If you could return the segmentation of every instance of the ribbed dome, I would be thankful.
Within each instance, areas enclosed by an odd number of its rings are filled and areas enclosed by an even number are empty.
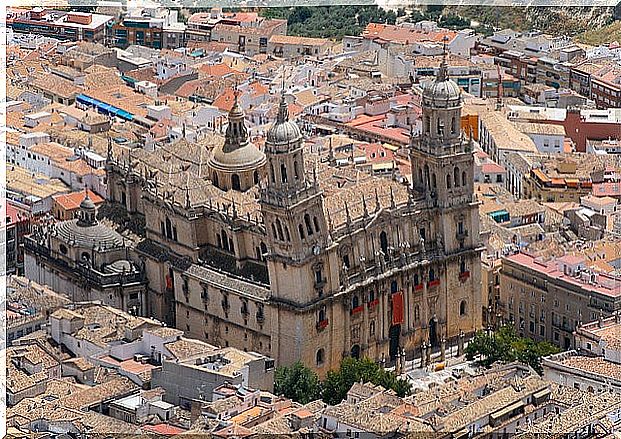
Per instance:
[[[268,143],[277,145],[280,144],[286,144],[295,142],[302,138],[302,134],[297,124],[293,121],[289,121],[288,108],[283,94],[280,104],[277,120],[268,131],[266,139]]]
[[[56,234],[59,239],[68,244],[85,248],[92,248],[92,247],[108,249],[115,248],[119,248],[123,246],[123,239],[121,235],[115,231],[102,224],[97,223],[90,225],[83,225],[76,219],[72,220],[60,222],[56,226]]]
[[[435,107],[441,107],[450,106],[456,103],[458,103],[461,97],[461,89],[455,82],[448,78],[443,81],[439,81],[435,80],[426,84],[423,88],[423,99],[429,104]]]
[[[122,259],[113,262],[105,266],[103,270],[106,273],[118,274],[123,273],[128,273],[138,271],[132,261]]]
[[[434,80],[426,83],[423,86],[423,103],[428,106],[443,108],[456,106],[460,104],[461,96],[461,90],[457,83],[450,79],[448,73],[448,66],[446,56],[446,49],[439,69],[438,74]]]
[[[224,145],[214,148],[213,154],[208,163],[210,167],[220,170],[234,172],[251,169],[255,169],[263,165],[266,161],[265,154],[250,142],[248,132],[244,122],[245,116],[243,111],[239,105],[236,95],[234,104],[229,113],[229,123],[226,131]]]

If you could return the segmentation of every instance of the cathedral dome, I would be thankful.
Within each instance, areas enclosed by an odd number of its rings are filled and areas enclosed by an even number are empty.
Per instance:
[[[447,69],[448,69],[446,57],[446,51],[439,69],[438,74],[434,80],[428,82],[423,85],[423,104],[437,108],[445,108],[459,105],[461,101],[461,90],[457,83],[449,78]]]
[[[119,233],[103,224],[98,223],[96,216],[96,205],[89,196],[87,191],[85,198],[80,204],[79,218],[67,221],[62,221],[55,226],[55,235],[62,241],[70,246],[75,246],[83,248],[91,248],[95,247],[105,249],[119,248],[123,246],[124,242],[123,238]]]
[[[229,113],[229,122],[225,136],[225,141],[223,145],[214,148],[213,154],[209,161],[209,166],[219,171],[230,172],[237,172],[247,170],[253,170],[260,167],[265,164],[266,160],[265,154],[250,142],[248,132],[244,122],[245,115],[238,103],[236,96],[234,105]]]
[[[57,224],[55,235],[62,241],[73,246],[85,248],[97,248],[108,249],[119,248],[123,246],[123,237],[118,233],[112,229],[102,224],[98,223],[87,225],[83,224],[79,219],[64,221]]]
[[[266,140],[269,144],[278,145],[287,144],[295,142],[302,138],[302,134],[298,126],[295,122],[288,120],[289,118],[287,105],[283,96],[280,103],[278,115],[276,122],[272,125],[268,131]]]

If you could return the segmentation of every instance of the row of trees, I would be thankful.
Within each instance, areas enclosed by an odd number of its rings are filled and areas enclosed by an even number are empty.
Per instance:
[[[408,381],[398,378],[393,372],[387,371],[374,362],[367,358],[361,359],[347,358],[342,361],[338,370],[329,371],[322,382],[317,374],[299,362],[289,367],[278,367],[275,374],[275,393],[286,397],[303,404],[319,399],[330,405],[336,405],[346,398],[346,394],[355,382],[369,382],[393,390],[400,396],[405,396],[411,393],[411,385]]]
[[[559,352],[559,349],[553,344],[546,342],[536,342],[528,338],[519,337],[512,326],[502,326],[502,327],[494,332],[489,334],[484,331],[477,332],[466,348],[466,358],[469,360],[475,360],[483,366],[488,367],[497,362],[502,362],[507,363],[515,361],[521,362],[530,366],[538,373],[542,374],[541,358]]]
[[[355,382],[368,382],[393,390],[401,397],[411,394],[411,384],[406,380],[398,378],[394,372],[387,371],[368,358],[361,359],[345,358],[341,363],[339,369],[328,372],[324,381],[320,380],[317,374],[300,362],[288,367],[278,367],[275,374],[275,393],[286,397],[303,404],[319,399],[330,405],[336,405],[346,398],[346,394]],[[466,358],[474,361],[487,368],[497,362],[506,363],[517,361],[529,365],[538,373],[542,373],[541,358],[559,352],[557,347],[547,342],[536,342],[530,339],[518,336],[512,326],[503,326],[493,333],[477,332],[466,348]]]

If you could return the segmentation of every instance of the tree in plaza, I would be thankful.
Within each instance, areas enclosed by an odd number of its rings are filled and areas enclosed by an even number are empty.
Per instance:
[[[322,383],[315,373],[300,362],[288,367],[280,367],[276,369],[274,390],[276,394],[284,396],[302,404],[321,398],[328,404],[336,405],[346,398],[347,393],[355,382],[369,382],[394,391],[398,395],[403,397],[411,393],[411,385],[408,381],[398,378],[394,372],[387,371],[368,358],[361,359],[345,358],[341,363],[339,369],[328,371],[325,379]]]
[[[411,390],[411,384],[405,380],[399,379],[392,371],[387,371],[371,360],[367,358],[362,359],[346,358],[341,363],[339,369],[334,371],[329,371],[322,385],[323,389],[322,391],[323,401],[329,404],[334,405],[339,403],[346,398],[346,394],[354,383],[359,382],[371,382],[372,384],[379,385],[387,389],[392,389],[400,396],[405,396],[409,394]]]
[[[504,326],[495,332],[489,335],[483,331],[477,332],[466,348],[466,356],[468,360],[472,360],[476,358],[478,363],[486,367],[490,367],[494,362],[506,362],[519,361],[530,366],[538,373],[542,373],[541,360],[544,357],[559,352],[557,347],[547,342],[536,342],[530,339],[518,336],[512,326]]]
[[[282,366],[277,368],[275,372],[275,377],[274,390],[277,395],[282,395],[302,404],[319,399],[321,395],[321,384],[317,374],[298,361],[290,367]]]

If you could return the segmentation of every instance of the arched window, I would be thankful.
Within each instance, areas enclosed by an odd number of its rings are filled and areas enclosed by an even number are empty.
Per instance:
[[[165,222],[166,232],[166,236],[168,239],[172,239],[173,235],[172,234],[172,224],[170,219],[168,218],[166,218]]]
[[[258,184],[259,182],[259,174],[257,170],[255,170],[253,174],[253,180],[254,184]]]
[[[304,215],[305,226],[306,224],[307,233],[309,236],[313,234],[313,231],[311,223],[310,216],[307,214]]]
[[[414,286],[419,285],[420,281],[419,283],[419,276],[418,274],[414,274],[413,281],[414,279]]]
[[[464,188],[467,184],[467,178],[466,173],[464,170],[462,173],[462,186],[464,186]]]
[[[459,185],[459,180],[460,174],[459,176],[459,171],[458,167],[455,167],[454,170],[454,183],[455,187],[458,187]]]
[[[265,255],[267,255],[268,251],[267,252],[267,247],[265,243],[261,242],[260,245],[261,256],[261,260],[265,260]]]
[[[375,294],[374,290],[371,290],[369,293],[369,302],[371,302],[375,300]]]
[[[465,273],[466,271],[466,266],[465,259],[462,257],[460,260],[460,273]]]
[[[271,179],[272,183],[275,183],[275,173],[274,169],[273,164],[270,163],[270,171]]]
[[[326,320],[326,310],[325,306],[322,306],[319,311],[318,314],[318,319],[320,322]]]
[[[353,309],[357,308],[359,305],[359,299],[357,295],[355,293],[352,298],[352,303],[351,301],[352,309]]]
[[[427,187],[431,186],[430,185],[430,177],[429,166],[427,165],[425,165],[425,182]]]
[[[429,280],[430,282],[435,280],[435,272],[433,268],[430,268],[429,271]]]
[[[232,189],[239,191],[241,188],[240,178],[238,174],[232,174],[231,179]]]
[[[398,285],[397,281],[392,281],[391,284],[391,293],[396,293],[398,289]]]
[[[350,262],[349,255],[345,254],[347,255],[343,255],[342,260],[343,258],[343,264],[345,268],[349,269],[350,267]]]
[[[212,179],[213,184],[217,187],[219,187],[219,184],[218,175],[214,170],[213,174]]]
[[[300,238],[300,239],[304,240],[305,238],[304,230],[302,225],[300,224],[299,223],[298,227]]]
[[[280,219],[277,219],[276,222],[277,227],[278,237],[281,241],[284,241],[283,228]]]
[[[467,303],[464,299],[460,302],[459,311],[460,316],[462,316],[466,315],[467,311]]]
[[[446,187],[447,189],[451,189],[451,177],[450,172],[448,175],[447,173],[446,180]]]
[[[456,130],[456,120],[454,115],[451,120],[451,134],[455,134]]]
[[[324,348],[317,350],[316,355],[316,365],[320,366],[321,365],[323,364],[324,360]]]
[[[316,233],[320,231],[319,223],[317,217],[315,217],[317,216],[313,217],[313,221]]]
[[[442,134],[443,136],[444,128],[442,119],[438,118],[437,121],[437,134],[441,136]]]
[[[382,231],[380,234],[380,245],[381,249],[384,254],[387,254],[388,250],[388,240],[387,235],[385,231]]]
[[[430,131],[430,120],[429,116],[426,116],[425,119],[425,129],[426,133],[429,133]]]
[[[222,229],[221,233],[223,248],[228,251],[229,249],[229,244],[228,237],[225,231],[223,230]]]
[[[434,172],[432,175],[432,186],[435,190],[437,187],[436,179],[436,175]]]
[[[420,321],[420,307],[417,305],[415,305],[414,310],[414,321],[416,321],[416,322]]]
[[[285,225],[284,228],[285,235],[287,243],[291,241],[291,238],[289,230],[287,225]]]
[[[369,333],[371,336],[375,335],[375,321],[371,321],[369,327]]]
[[[422,168],[419,168],[419,183],[422,185],[424,185],[423,172]]]
[[[279,238],[278,237],[275,225],[273,222],[271,225],[273,238],[275,239]]]
[[[287,169],[285,163],[281,164],[281,175],[282,183],[287,183],[288,179],[287,178]]]
[[[299,171],[298,162],[296,161],[294,161],[294,175],[296,180],[298,180],[300,178]]]

